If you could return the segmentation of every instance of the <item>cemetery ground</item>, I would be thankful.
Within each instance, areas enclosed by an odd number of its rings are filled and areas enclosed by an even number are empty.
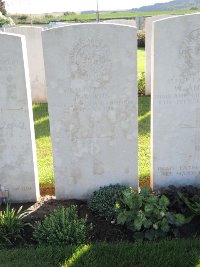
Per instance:
[[[89,267],[102,266],[121,266],[146,266],[159,266],[175,266],[179,267],[200,266],[200,241],[198,237],[200,233],[199,228],[199,218],[195,219],[188,225],[182,227],[181,232],[181,239],[167,239],[158,241],[144,242],[133,242],[133,233],[121,226],[113,224],[101,217],[94,215],[89,209],[85,201],[74,200],[56,201],[54,196],[46,196],[36,203],[28,203],[24,204],[24,209],[30,209],[31,213],[27,220],[32,223],[44,219],[44,216],[61,206],[68,207],[71,205],[76,205],[78,209],[78,215],[83,218],[87,217],[87,223],[93,225],[89,232],[89,237],[85,245],[75,246],[44,246],[38,247],[36,243],[32,238],[33,227],[26,226],[23,236],[23,241],[19,241],[13,249],[4,248],[0,250],[0,267],[15,266],[74,266],[85,266]],[[43,194],[53,194],[53,173],[52,150],[50,136],[48,113],[48,109],[46,104],[33,105],[37,149],[37,153],[39,168],[40,185]],[[140,186],[149,185],[150,167],[150,97],[139,97],[139,164]],[[12,207],[19,208],[21,204],[16,204]]]
[[[0,249],[0,267],[47,266],[81,266],[93,267],[98,266],[119,266],[150,267],[171,266],[182,267],[191,266],[200,267],[200,242],[199,216],[190,223],[181,228],[181,239],[172,239],[171,236],[163,240],[147,242],[133,242],[133,233],[122,226],[113,224],[101,217],[94,215],[88,208],[87,202],[83,201],[73,200],[57,201],[53,195],[54,191],[53,165],[49,123],[48,109],[47,104],[33,105],[37,151],[40,185],[43,197],[36,203],[27,203],[23,205],[24,210],[28,208],[32,211],[28,218],[28,222],[34,223],[41,220],[51,212],[61,206],[68,207],[72,205],[77,205],[78,211],[78,215],[82,218],[87,217],[87,223],[94,225],[90,228],[88,238],[84,244],[79,246],[68,246],[64,245],[57,247],[56,245],[50,246],[38,246],[32,238],[33,227],[26,226],[23,235],[24,240],[20,240],[15,244],[15,248],[4,248]],[[150,97],[139,97],[139,114],[138,118],[139,130],[139,169],[140,187],[149,186],[150,170]],[[139,61],[139,71],[144,71],[144,64]],[[139,50],[139,56],[144,57],[144,50]],[[20,204],[16,204],[12,207],[19,208]]]

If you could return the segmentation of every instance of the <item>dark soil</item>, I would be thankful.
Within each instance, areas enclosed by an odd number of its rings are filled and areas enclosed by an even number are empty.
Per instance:
[[[115,241],[120,241],[124,240],[133,241],[133,234],[125,228],[121,226],[111,223],[107,221],[103,218],[95,215],[88,209],[86,201],[76,200],[66,200],[60,201],[56,200],[54,196],[44,196],[46,197],[41,197],[40,201],[36,202],[37,203],[12,204],[12,207],[18,209],[22,204],[24,209],[29,209],[30,213],[26,220],[33,225],[36,221],[40,221],[47,215],[55,209],[62,206],[67,207],[71,205],[76,205],[78,209],[79,216],[83,218],[87,218],[87,222],[93,226],[90,232],[89,242],[106,241],[114,242]],[[200,236],[200,217],[196,217],[191,223],[184,226],[180,229],[181,234],[181,238],[191,238],[195,237]],[[23,241],[20,241],[19,245],[25,246],[34,244],[32,237],[33,232],[33,228],[26,225],[23,236]],[[6,207],[0,205],[0,210],[2,210]]]
[[[66,200],[60,201],[56,200],[54,196],[46,196],[41,198],[39,202],[33,203],[26,203],[22,204],[16,203],[12,203],[11,207],[18,209],[19,207],[23,205],[23,210],[28,209],[30,213],[26,219],[26,221],[33,225],[36,221],[40,221],[47,215],[55,209],[62,206],[67,207],[73,205],[77,206],[79,216],[83,218],[87,218],[87,222],[92,225],[89,235],[90,236],[88,241],[94,242],[101,241],[111,241],[109,242],[127,240],[132,241],[132,233],[121,226],[113,224],[107,221],[103,218],[99,217],[94,214],[88,209],[86,201],[76,200]],[[20,245],[25,245],[34,244],[34,241],[32,239],[33,228],[29,226],[26,226],[24,231],[23,238],[24,239],[23,244],[20,241]],[[2,210],[6,207],[0,205],[0,210]]]

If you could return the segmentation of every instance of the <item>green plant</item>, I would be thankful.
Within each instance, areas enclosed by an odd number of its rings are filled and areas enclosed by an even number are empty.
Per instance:
[[[3,15],[2,14],[0,11],[0,27],[2,27],[4,25],[14,25],[14,24],[13,20],[9,17],[7,17]]]
[[[138,78],[138,94],[141,95],[145,95],[145,74],[146,73],[143,72],[139,73]]]
[[[111,185],[103,187],[100,187],[100,189],[94,192],[91,196],[88,201],[88,206],[92,211],[98,215],[107,219],[107,220],[111,220],[116,218],[116,212],[115,205],[116,201],[117,201],[122,204],[121,200],[122,200],[123,195],[123,191],[127,189],[129,187],[122,185],[117,184],[115,185]]]
[[[185,204],[191,212],[194,215],[199,216],[200,214],[200,194],[198,197],[197,201],[191,201],[180,192],[177,192],[177,193],[179,197]]]
[[[41,245],[46,243],[52,245],[58,245],[62,244],[71,245],[77,245],[85,242],[87,233],[86,219],[78,218],[77,210],[77,206],[71,206],[68,208],[63,207],[55,210],[41,222],[36,223],[33,235],[35,240]]]
[[[137,33],[137,40],[138,48],[144,48],[145,46],[145,31],[141,30],[138,30]]]
[[[174,212],[178,212],[182,213],[186,215],[190,215],[188,211],[190,211],[189,210],[186,204],[180,197],[178,193],[179,191],[183,196],[183,197],[187,198],[189,202],[190,202],[194,203],[199,201],[200,193],[200,188],[195,187],[191,185],[187,186],[178,187],[171,185],[165,188],[162,188],[156,191],[155,194],[159,196],[163,195],[163,194],[168,197],[170,201],[169,208],[170,210]]]
[[[161,197],[157,196],[152,193],[146,188],[142,189],[140,193],[137,192],[131,188],[123,192],[123,202],[126,208],[122,208],[118,202],[115,207],[120,210],[117,219],[118,224],[124,225],[128,228],[134,232],[134,239],[146,239],[151,240],[167,236],[170,232],[176,236],[178,235],[178,228],[187,222],[184,215],[168,211],[169,200],[166,196],[162,195]]]
[[[43,17],[48,18],[53,18],[55,17],[51,14],[45,14],[45,16]]]
[[[25,21],[28,19],[28,15],[23,14],[19,16],[18,15],[18,20]]]
[[[12,244],[18,240],[18,239],[22,239],[22,233],[24,226],[28,224],[29,223],[25,223],[23,220],[29,213],[27,210],[23,211],[22,210],[22,205],[18,210],[14,209],[11,209],[9,204],[8,203],[4,211],[0,211],[0,243],[1,245]]]

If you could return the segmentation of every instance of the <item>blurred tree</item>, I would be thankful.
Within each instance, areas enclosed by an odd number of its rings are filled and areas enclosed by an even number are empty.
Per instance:
[[[7,13],[5,6],[5,1],[1,0],[0,0],[0,12],[4,15],[8,14]]]

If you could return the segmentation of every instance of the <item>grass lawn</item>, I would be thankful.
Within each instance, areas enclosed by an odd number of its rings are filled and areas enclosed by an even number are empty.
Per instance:
[[[133,243],[98,243],[89,245],[85,245],[77,247],[72,246],[27,248],[6,250],[0,250],[0,267],[34,267],[38,266],[45,267],[55,267],[59,266],[66,267],[103,267],[101,266],[108,267],[200,267],[200,240],[196,239],[192,240],[176,240],[155,242]]]
[[[137,53],[138,57],[138,73],[141,72],[145,72],[145,49],[143,48],[139,48]]]
[[[34,105],[33,108],[35,127],[36,138],[37,154],[40,184],[42,185],[53,184],[54,182],[53,166],[52,153],[52,147],[51,143],[50,134],[48,114],[47,104],[40,104],[38,105]],[[148,179],[150,175],[150,97],[139,97],[139,176],[141,181],[146,180],[146,176]]]
[[[53,18],[51,17],[34,17],[27,16],[27,18],[24,22],[24,19],[19,19],[20,16],[15,15],[11,15],[14,20],[16,24],[30,24],[31,22],[34,24],[46,24],[53,21],[64,21],[79,22],[96,21],[96,13],[92,13],[94,14],[73,14],[65,16],[61,16]],[[115,19],[133,19],[138,16],[152,16],[164,14],[173,14],[178,15],[196,13],[200,11],[198,10],[174,10],[172,11],[165,11],[145,12],[118,12],[104,13],[100,13],[100,20]]]

